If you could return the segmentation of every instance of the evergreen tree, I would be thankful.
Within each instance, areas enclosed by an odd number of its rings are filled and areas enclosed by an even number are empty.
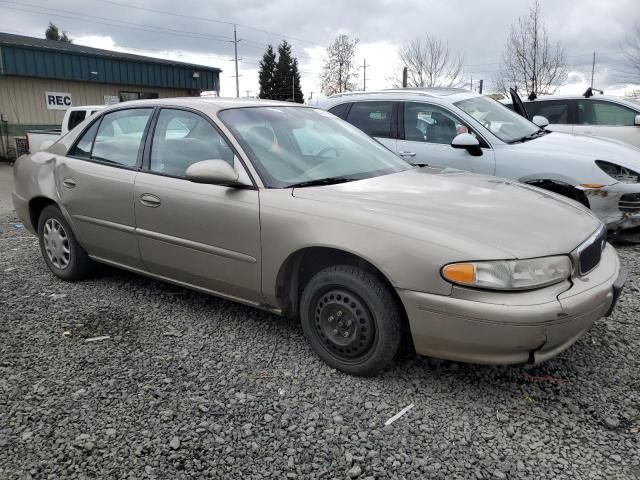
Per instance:
[[[275,90],[274,92],[275,81],[276,55],[271,45],[269,45],[260,62],[259,79],[260,92],[259,93],[259,98],[264,99],[275,99]]]
[[[298,63],[297,58],[293,58],[292,69],[292,75],[295,80],[294,89],[294,101],[298,103],[304,103],[304,99],[301,87],[300,72],[299,74]]]
[[[72,43],[72,39],[68,37],[66,31],[63,31],[61,36],[58,28],[54,23],[50,22],[48,27],[45,32],[45,38],[49,40],[58,41],[65,43]]]
[[[285,39],[278,47],[278,59],[276,65],[275,72],[274,99],[285,101],[293,97],[293,92],[292,87],[293,83],[292,74],[292,68],[293,62],[290,44]]]

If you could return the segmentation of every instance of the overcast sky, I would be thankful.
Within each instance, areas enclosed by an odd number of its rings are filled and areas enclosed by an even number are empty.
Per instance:
[[[336,35],[343,33],[359,38],[358,63],[367,62],[367,90],[391,86],[390,79],[398,68],[397,48],[402,42],[428,32],[447,42],[452,51],[464,55],[464,77],[469,84],[483,78],[490,90],[510,25],[526,14],[531,2],[527,0],[354,0],[269,0],[10,0],[0,0],[0,31],[42,37],[49,20],[59,25],[79,44],[156,56],[222,68],[221,89],[224,96],[235,95],[233,55],[233,23],[238,23],[241,95],[256,95],[258,89],[257,64],[267,44],[278,44],[284,37],[291,43],[300,63],[303,92],[306,98],[320,96],[319,80],[325,48]],[[623,56],[620,50],[634,23],[640,22],[640,0],[540,0],[543,20],[552,40],[562,42],[566,48],[570,72],[570,82],[562,91],[582,91],[590,82],[592,52],[596,50],[597,60],[595,85],[612,93],[622,93],[627,86]]]

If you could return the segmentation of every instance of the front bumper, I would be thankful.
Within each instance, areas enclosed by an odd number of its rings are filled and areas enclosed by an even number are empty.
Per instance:
[[[590,328],[595,321],[604,316],[610,314],[626,276],[626,272],[621,267],[614,249],[607,244],[599,265],[586,276],[574,278],[569,282],[532,292],[513,293],[487,292],[455,287],[452,296],[444,296],[405,290],[397,290],[406,310],[416,352],[423,355],[465,362],[491,364],[507,364],[544,361],[557,355],[569,347]]]
[[[597,189],[583,189],[584,193],[589,203],[590,208],[607,227],[610,232],[618,232],[636,227],[640,227],[640,184],[617,183],[612,185],[607,186]]]

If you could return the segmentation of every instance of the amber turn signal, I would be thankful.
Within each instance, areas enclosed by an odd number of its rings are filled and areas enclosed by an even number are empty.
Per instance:
[[[475,283],[475,266],[470,263],[460,263],[447,265],[442,269],[442,276],[447,280],[454,283],[471,285]]]

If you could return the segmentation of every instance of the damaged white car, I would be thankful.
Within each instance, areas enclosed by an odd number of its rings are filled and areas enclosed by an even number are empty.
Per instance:
[[[637,242],[640,237],[640,149],[610,140],[547,131],[544,127],[549,123],[542,117],[534,117],[534,123],[513,112],[500,103],[484,96],[458,89],[402,89],[376,92],[340,94],[321,101],[319,105],[356,126],[377,139],[399,155],[416,164],[442,165],[469,171],[513,179],[565,195],[591,208],[606,225],[611,233]]]

